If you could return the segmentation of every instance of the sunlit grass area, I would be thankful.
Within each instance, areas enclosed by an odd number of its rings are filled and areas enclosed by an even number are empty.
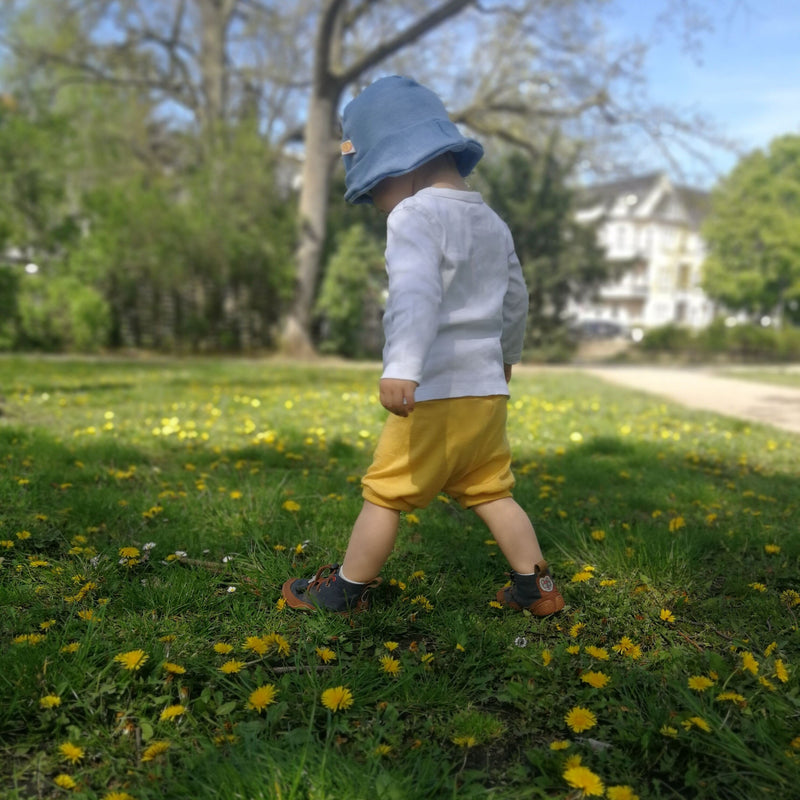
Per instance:
[[[441,497],[428,508],[406,516],[371,611],[351,618],[291,612],[279,601],[282,581],[340,559],[360,503],[359,477],[368,464],[385,413],[377,402],[377,367],[293,366],[270,361],[89,361],[1,359],[0,380],[0,783],[3,798],[434,798],[791,798],[800,770],[800,696],[798,689],[800,437],[682,408],[575,373],[528,370],[513,378],[509,432],[515,456],[516,497],[530,512],[568,608],[556,618],[542,620],[498,608],[493,600],[508,567],[477,518]]]

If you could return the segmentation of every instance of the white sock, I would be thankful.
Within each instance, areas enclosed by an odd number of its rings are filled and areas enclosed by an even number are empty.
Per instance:
[[[363,586],[365,583],[357,582],[353,581],[346,577],[343,572],[340,566],[338,576],[344,581],[353,585],[359,586]]]

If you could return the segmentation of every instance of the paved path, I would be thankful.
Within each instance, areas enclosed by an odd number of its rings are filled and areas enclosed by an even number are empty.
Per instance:
[[[692,408],[705,410],[733,417],[771,425],[800,434],[800,389],[785,387],[714,375],[703,369],[686,369],[620,366],[616,367],[584,367],[586,372],[613,383],[659,395]]]

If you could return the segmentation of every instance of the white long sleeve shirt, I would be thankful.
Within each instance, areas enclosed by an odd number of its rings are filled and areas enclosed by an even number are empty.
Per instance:
[[[386,340],[383,355],[383,378],[409,379],[419,384],[414,396],[417,401],[468,396],[508,395],[503,365],[520,362],[528,307],[528,294],[509,228],[476,192],[427,187],[399,203],[387,217],[386,267],[389,279],[389,294],[383,322]]]

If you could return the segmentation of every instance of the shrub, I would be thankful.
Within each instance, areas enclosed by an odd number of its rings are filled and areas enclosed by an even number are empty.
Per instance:
[[[22,283],[15,345],[21,349],[37,349],[47,351],[62,351],[67,350],[84,352],[97,350],[107,345],[110,326],[110,312],[107,303],[96,290],[83,284],[73,276],[46,277],[46,275],[27,276]]]

